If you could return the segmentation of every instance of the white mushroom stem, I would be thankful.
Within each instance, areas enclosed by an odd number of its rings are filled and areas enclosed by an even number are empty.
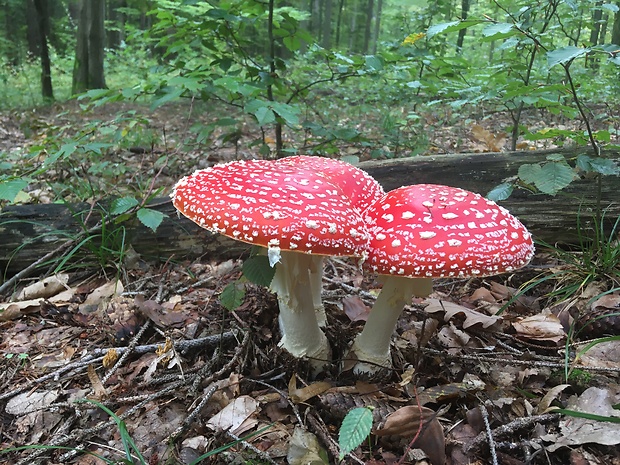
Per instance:
[[[405,305],[411,302],[412,296],[425,297],[432,292],[432,280],[428,278],[411,278],[386,275],[382,277],[384,284],[366,322],[363,330],[356,338],[351,348],[351,353],[354,353],[358,361],[352,370],[356,375],[376,373],[386,367],[391,367],[390,342],[398,320]]]
[[[323,269],[323,256],[319,255],[313,255],[310,263],[310,267],[309,271],[310,275],[310,285],[312,292],[312,300],[317,320],[319,327],[325,327],[327,323],[325,308],[323,304],[321,295],[322,291]]]
[[[310,279],[311,255],[301,253],[281,251],[281,260],[276,267],[276,272],[271,284],[270,289],[277,294],[279,305],[279,321],[282,337],[279,345],[296,357],[306,357],[310,359],[310,363],[316,374],[330,361],[331,353],[329,344],[325,335],[319,327],[313,303],[313,292]]]

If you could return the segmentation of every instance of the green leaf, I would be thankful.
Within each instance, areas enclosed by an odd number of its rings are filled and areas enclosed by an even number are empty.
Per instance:
[[[137,216],[141,223],[155,232],[157,228],[161,223],[166,215],[159,211],[148,208],[140,208],[137,212]]]
[[[427,37],[431,38],[436,35],[442,33],[453,32],[473,26],[481,23],[486,22],[486,20],[474,19],[468,19],[461,21],[456,21],[438,24],[430,27],[427,31]]]
[[[10,202],[13,202],[21,190],[25,188],[28,184],[28,181],[21,179],[13,179],[8,181],[0,181],[0,199],[6,200]]]
[[[377,57],[373,55],[370,55],[365,57],[365,63],[366,67],[374,71],[379,71],[383,69],[383,64],[380,58]]]
[[[273,109],[285,122],[289,127],[294,127],[299,125],[299,119],[297,115],[300,112],[298,107],[291,105],[283,103],[277,102],[270,102]]]
[[[492,200],[496,202],[504,200],[510,197],[513,191],[514,187],[512,183],[506,182],[494,187],[492,190],[487,193],[486,197],[490,200]]]
[[[340,460],[347,454],[359,446],[368,436],[372,428],[373,417],[371,408],[362,407],[360,408],[355,408],[348,412],[343,421],[339,432]]]
[[[239,280],[234,282],[230,282],[222,291],[220,295],[220,304],[225,308],[230,311],[232,311],[236,309],[242,304],[245,297],[245,286]]]
[[[275,114],[272,109],[268,108],[267,105],[259,108],[254,114],[260,127],[274,122],[275,122],[276,118]]]
[[[276,271],[275,267],[270,266],[268,257],[264,255],[255,255],[244,261],[242,269],[243,271],[243,275],[251,282],[258,285],[266,287],[270,285]]]
[[[591,50],[588,48],[583,48],[572,46],[568,46],[560,49],[554,50],[547,52],[547,56],[548,66],[550,68],[558,64],[564,64],[571,61],[576,58],[583,56]]]
[[[580,169],[586,172],[593,172],[605,175],[620,175],[620,168],[614,160],[603,158],[593,158],[587,155],[578,155],[576,162],[576,166]]]
[[[566,187],[572,182],[575,176],[575,172],[573,170],[568,164],[560,162],[549,162],[542,167],[537,178],[534,183],[537,188],[542,192],[551,195],[555,195],[557,192]]]
[[[486,37],[491,37],[497,35],[502,35],[504,38],[508,34],[514,31],[513,27],[515,26],[511,23],[494,23],[486,26],[482,31],[482,35]]]
[[[118,215],[126,212],[139,204],[138,200],[131,196],[126,196],[113,201],[111,207],[111,214]]]
[[[175,87],[173,88],[166,88],[165,93],[156,99],[151,103],[151,110],[154,110],[159,107],[169,102],[177,100],[184,93],[185,89],[180,87]]]
[[[542,169],[541,165],[537,164],[524,164],[519,167],[518,171],[518,175],[521,180],[526,183],[530,184],[534,184],[539,177],[541,169]]]

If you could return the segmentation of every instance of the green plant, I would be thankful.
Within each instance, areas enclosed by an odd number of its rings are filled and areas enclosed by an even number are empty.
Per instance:
[[[364,442],[371,432],[373,420],[372,408],[368,407],[363,407],[359,408],[355,408],[349,411],[343,420],[339,432],[339,438],[338,443],[341,450],[339,459],[343,460],[345,456]]]
[[[260,248],[254,248],[251,256],[244,261],[242,268],[242,277],[227,284],[222,291],[220,295],[220,304],[229,311],[233,311],[243,303],[245,296],[245,285],[248,281],[260,286],[268,287],[271,283],[275,274],[275,267],[270,266],[268,257],[260,253]]]

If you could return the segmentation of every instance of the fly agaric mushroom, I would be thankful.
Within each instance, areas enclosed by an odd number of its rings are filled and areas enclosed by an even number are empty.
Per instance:
[[[339,189],[311,170],[278,166],[273,162],[253,160],[230,162],[199,171],[182,179],[177,183],[171,196],[175,207],[185,216],[204,228],[250,244],[265,247],[272,266],[278,264],[270,289],[277,293],[280,311],[279,318],[282,335],[281,346],[296,357],[307,357],[316,372],[329,360],[330,350],[327,339],[317,324],[309,282],[309,268],[310,254],[362,256],[367,246],[368,234],[361,216],[353,209],[349,200]]]
[[[458,188],[427,184],[404,187],[391,191],[367,209],[365,216],[371,238],[365,266],[383,276],[383,287],[362,332],[356,338],[351,349],[358,361],[353,369],[356,374],[374,375],[384,367],[391,366],[390,339],[404,306],[411,301],[412,296],[427,297],[432,290],[432,278],[451,277],[489,276],[515,270],[526,265],[533,258],[534,248],[530,232],[504,208],[478,194]]]
[[[300,155],[280,159],[275,162],[282,165],[312,170],[333,184],[337,185],[350,200],[353,208],[362,215],[369,206],[384,195],[384,191],[381,185],[369,174],[351,164],[338,160],[324,157]],[[326,316],[321,297],[323,270],[323,255],[313,255],[310,265],[310,277],[313,302],[319,326],[324,327],[326,323]]]

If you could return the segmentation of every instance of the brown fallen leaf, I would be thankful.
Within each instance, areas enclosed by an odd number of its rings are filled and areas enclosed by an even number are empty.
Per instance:
[[[18,294],[16,299],[21,301],[24,300],[30,300],[40,298],[49,298],[67,289],[67,283],[69,279],[69,275],[64,273],[48,277],[26,287]]]
[[[302,388],[296,388],[296,375],[293,375],[289,383],[289,396],[292,402],[297,403],[302,403],[318,395],[323,393],[333,386],[329,383],[324,381],[316,382]]]
[[[431,298],[426,300],[429,304],[425,307],[425,311],[429,313],[434,313],[445,312],[444,321],[448,321],[458,314],[462,314],[465,318],[463,325],[463,329],[479,324],[486,329],[501,321],[501,317],[493,315],[486,315],[458,304],[452,302]]]
[[[378,437],[385,436],[399,436],[411,440],[418,436],[413,445],[418,448],[422,449],[427,455],[433,465],[443,465],[445,462],[445,441],[443,429],[436,417],[436,413],[431,409],[415,405],[411,405],[400,408],[388,416],[384,424],[375,433]]]
[[[482,142],[486,145],[488,149],[487,151],[496,152],[501,152],[506,141],[506,134],[504,133],[493,134],[488,130],[477,124],[472,125],[472,135],[477,141]]]
[[[552,314],[539,314],[521,319],[511,324],[517,332],[517,336],[540,341],[549,341],[558,342],[563,339],[566,335],[562,325],[558,317]]]
[[[342,302],[344,313],[348,316],[351,321],[367,321],[369,315],[371,310],[369,307],[364,304],[360,297],[356,296],[351,296],[343,298]]]
[[[97,373],[93,365],[89,364],[87,368],[87,374],[92,387],[93,391],[92,397],[97,400],[101,400],[107,397],[108,393]]]

